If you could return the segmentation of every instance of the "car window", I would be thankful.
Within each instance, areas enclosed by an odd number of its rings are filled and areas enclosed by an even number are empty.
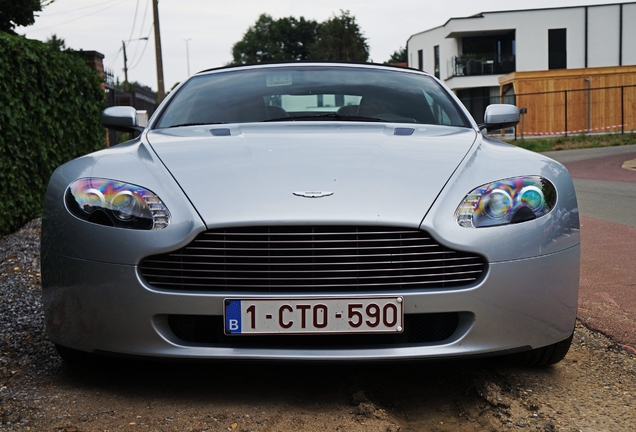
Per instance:
[[[286,113],[307,112],[335,112],[345,106],[360,105],[361,95],[339,94],[326,94],[288,94],[269,96],[264,97],[264,103],[268,106],[278,106],[285,110]]]
[[[165,128],[185,125],[277,121],[318,120],[338,120],[371,121],[431,124],[471,127],[466,117],[446,91],[433,79],[425,75],[396,70],[354,67],[291,65],[287,67],[242,68],[221,70],[193,77],[181,87],[161,114],[156,128]]]
[[[438,124],[445,125],[451,125],[452,123],[451,119],[449,115],[439,102],[437,102],[430,94],[424,93],[425,97],[435,117]]]

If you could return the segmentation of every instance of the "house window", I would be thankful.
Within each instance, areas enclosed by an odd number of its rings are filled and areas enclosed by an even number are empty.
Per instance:
[[[549,69],[563,69],[567,68],[566,41],[566,29],[549,29],[549,65]]]
[[[457,62],[462,67],[464,75],[477,75],[504,74],[516,71],[515,49],[516,45],[516,32],[512,30],[501,33],[479,36],[468,36],[462,38],[462,53]]]
[[[423,54],[423,50],[418,50],[418,69],[420,70],[424,70]]]
[[[440,77],[440,55],[439,46],[434,46],[434,73],[435,77],[439,79]]]

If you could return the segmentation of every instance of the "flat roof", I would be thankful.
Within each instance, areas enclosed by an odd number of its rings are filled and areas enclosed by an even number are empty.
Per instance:
[[[571,9],[575,9],[595,7],[618,6],[623,5],[636,4],[636,2],[622,2],[620,3],[597,4],[568,6],[521,9],[512,10],[490,11],[482,12],[466,17],[454,17],[449,19],[442,25],[411,35],[407,41],[413,37],[430,31],[445,27],[450,22],[454,20],[462,20],[478,18],[483,18],[486,14],[509,13],[513,13],[548,10]]]

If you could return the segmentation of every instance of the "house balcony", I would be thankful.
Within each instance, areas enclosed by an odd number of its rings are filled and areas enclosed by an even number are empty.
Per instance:
[[[467,55],[462,56],[454,56],[449,60],[447,69],[448,73],[447,79],[464,76],[497,75],[506,74],[511,72],[515,72],[516,68],[515,56],[501,59],[500,61],[481,58],[477,58]]]

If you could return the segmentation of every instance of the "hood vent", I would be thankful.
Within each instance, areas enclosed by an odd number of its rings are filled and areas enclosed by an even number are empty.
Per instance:
[[[231,134],[230,129],[228,128],[213,128],[215,129],[210,129],[211,134],[214,136],[230,136]]]
[[[414,128],[395,128],[394,131],[394,135],[399,136],[411,136],[414,132]]]

